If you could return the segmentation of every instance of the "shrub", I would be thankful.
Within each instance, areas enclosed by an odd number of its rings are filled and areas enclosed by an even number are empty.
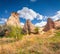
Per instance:
[[[9,28],[9,32],[8,36],[5,37],[17,38],[15,39],[21,39],[23,35],[21,32],[23,30],[19,27],[10,26]]]
[[[35,29],[35,33],[39,33],[39,28],[37,26]]]

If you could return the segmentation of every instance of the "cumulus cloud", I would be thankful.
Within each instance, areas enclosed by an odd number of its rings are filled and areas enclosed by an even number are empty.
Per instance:
[[[29,0],[32,2],[36,2],[38,0]]]
[[[60,11],[57,11],[56,15],[49,17],[51,18],[55,21],[60,19]]]
[[[23,7],[23,9],[22,10],[18,10],[17,13],[19,13],[20,17],[21,17],[25,19],[35,20],[33,19],[36,18],[40,20],[42,20],[43,16],[38,13],[37,14],[34,10],[27,8],[29,7]]]
[[[4,23],[8,20],[6,18],[0,18],[0,23]]]
[[[8,20],[5,18],[1,18],[1,20],[6,22]]]
[[[55,15],[49,17],[52,19],[53,19],[53,21],[59,20],[60,18],[60,11],[57,11]],[[45,21],[41,21],[40,23],[36,23],[35,26],[41,27],[46,25],[47,22]],[[47,20],[48,18],[48,16],[42,16],[43,19],[41,20]],[[40,18],[41,18],[41,17],[40,16]]]
[[[44,16],[38,13],[33,10],[28,8],[29,7],[23,7],[22,9],[17,11],[18,14],[19,12],[19,16],[22,18],[27,20],[28,19],[32,20],[31,21],[35,19],[36,18],[38,20],[42,20],[39,24],[38,21],[35,25],[35,26],[39,26],[40,27],[46,25],[47,22],[46,21],[48,18],[48,16]],[[59,19],[60,19],[60,11],[56,11],[58,12],[54,15],[49,17],[55,21]],[[23,26],[23,23],[22,24]]]
[[[24,23],[22,22],[19,23],[22,25],[24,25]]]
[[[36,23],[35,25],[36,27],[40,27],[45,26],[47,22],[45,21],[41,21],[40,23]]]
[[[37,18],[36,16],[37,20],[41,20],[45,17],[44,16],[38,13],[37,14]]]

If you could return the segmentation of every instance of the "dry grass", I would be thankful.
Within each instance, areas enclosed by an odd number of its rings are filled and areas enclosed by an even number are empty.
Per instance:
[[[56,42],[50,40],[53,40],[53,38],[56,38],[54,37],[54,33],[51,33],[51,31],[49,31],[43,34],[36,34],[36,35],[32,34],[31,35],[27,35],[22,38],[22,40],[14,41],[13,42],[4,43],[3,42],[0,44],[0,54],[59,54],[60,53],[60,43],[59,40],[58,41],[55,39],[54,40],[56,40]],[[6,41],[6,39],[3,39],[4,41]],[[56,37],[59,38],[59,37]],[[13,39],[12,40],[13,40]],[[58,42],[59,42],[59,43]],[[58,43],[58,44],[57,43]],[[54,49],[55,49],[55,50]]]

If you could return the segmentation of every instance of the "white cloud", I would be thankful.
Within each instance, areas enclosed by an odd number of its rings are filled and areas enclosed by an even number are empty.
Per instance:
[[[40,27],[46,25],[46,21],[48,18],[48,16],[44,16],[38,13],[33,10],[28,8],[29,7],[23,7],[23,9],[22,10],[18,10],[17,13],[19,13],[19,16],[25,19],[35,20],[34,19],[36,18],[38,20],[45,20],[41,22],[40,23],[36,23],[35,26],[39,26]],[[51,16],[49,17],[55,21],[59,19],[60,19],[60,11],[56,11],[58,12],[53,16]],[[22,24],[23,26],[23,23]]]
[[[60,19],[60,11],[57,11],[56,15],[49,17],[51,18],[55,21],[59,19]]]
[[[22,22],[19,23],[22,25],[24,25],[24,23]]]
[[[40,27],[45,26],[47,22],[45,21],[41,21],[40,23],[36,23],[35,26]]]
[[[34,20],[34,18],[36,18],[40,20],[42,20],[43,16],[38,13],[37,13],[33,10],[26,7],[25,8],[24,6],[22,10],[18,10],[17,13],[19,13],[20,17],[23,17],[21,18],[27,19]]]
[[[1,18],[1,20],[6,22],[8,20],[5,18]]]
[[[4,23],[8,20],[6,18],[0,18],[0,23]]]
[[[37,18],[36,16],[37,20],[42,20],[44,16],[38,13],[37,14]]]
[[[58,14],[60,14],[60,11],[57,11]]]
[[[32,2],[36,2],[38,0],[29,0]]]
[[[60,11],[57,11],[55,15],[50,17],[52,19],[55,21],[60,19]],[[35,26],[41,27],[46,25],[47,22],[45,21],[41,21],[43,22],[37,23],[36,22]],[[48,16],[43,16],[43,14],[42,17],[39,17],[44,19],[43,20],[49,19],[48,18]],[[38,19],[39,19],[39,18],[38,18]]]

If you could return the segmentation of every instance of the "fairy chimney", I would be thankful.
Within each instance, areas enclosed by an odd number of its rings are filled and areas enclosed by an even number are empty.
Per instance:
[[[6,24],[8,26],[16,26],[20,27],[19,15],[18,13],[14,12],[12,13],[11,14],[11,15],[7,21]]]
[[[50,18],[48,18],[47,21],[47,23],[44,29],[43,30],[43,31],[47,31],[55,28],[55,25],[52,19]]]
[[[30,20],[26,20],[26,22],[23,28],[23,33],[27,33],[25,34],[29,33],[27,34],[34,33],[35,26],[32,24]]]

